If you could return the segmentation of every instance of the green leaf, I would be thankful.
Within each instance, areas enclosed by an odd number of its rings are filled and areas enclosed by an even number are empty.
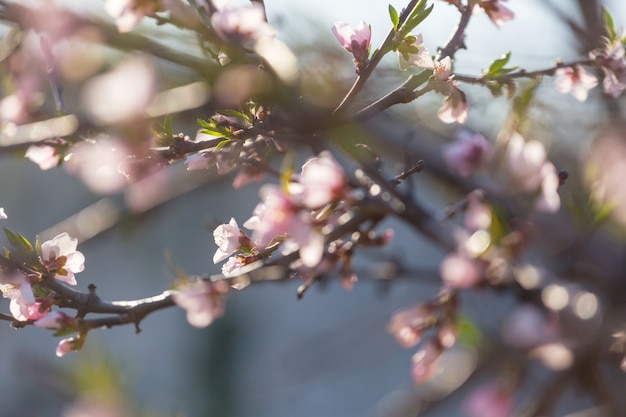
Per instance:
[[[494,73],[498,71],[504,67],[509,61],[511,56],[511,52],[509,51],[504,55],[500,58],[493,61],[489,68],[488,72],[489,74]]]
[[[517,95],[513,101],[513,111],[519,116],[519,120],[523,120],[534,98],[534,95],[540,83],[540,79],[533,79],[533,80],[525,84]]]
[[[222,131],[212,127],[209,127],[202,130],[201,129],[201,133],[203,133],[214,136],[218,137],[222,137],[225,136],[223,132]]]
[[[219,150],[225,146],[231,143],[233,141],[230,139],[226,139],[222,141],[218,143],[219,144],[215,147],[215,151],[217,151]]]
[[[4,228],[4,232],[7,238],[13,247],[17,250],[29,252],[33,252],[33,247],[31,243],[23,236],[18,233],[15,234],[6,228]]]
[[[404,31],[407,33],[411,32],[414,29],[424,20],[429,16],[433,9],[434,4],[427,8],[422,8],[426,5],[426,1],[422,1],[415,10],[412,14],[407,20],[406,24],[404,26]]]
[[[241,118],[239,119],[247,120],[247,115],[241,112],[234,110],[228,109],[224,109],[226,110],[221,110],[217,111],[217,113],[225,116],[232,117]]]
[[[171,136],[173,135],[172,124],[172,118],[169,114],[165,116],[163,123],[163,130],[167,135]]]
[[[483,342],[483,336],[480,330],[472,320],[466,317],[464,317],[459,320],[457,324],[458,336],[459,343],[469,347],[478,348]]]
[[[394,7],[390,4],[389,5],[389,13],[391,21],[393,25],[394,31],[397,31],[399,22],[399,17],[398,13]]]
[[[209,122],[202,119],[197,119],[197,123],[198,123],[200,127],[207,128],[212,128],[215,126]]]
[[[607,8],[603,7],[602,8],[602,13],[603,19],[608,36],[610,41],[614,41],[616,38],[616,33],[613,19],[610,13]]]

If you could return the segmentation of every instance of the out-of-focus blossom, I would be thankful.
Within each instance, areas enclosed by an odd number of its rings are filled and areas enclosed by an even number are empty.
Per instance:
[[[489,18],[497,27],[501,27],[505,22],[513,19],[515,14],[501,3],[508,0],[480,0],[476,6],[482,8],[487,14]]]
[[[31,284],[25,276],[18,271],[8,276],[2,276],[0,280],[0,290],[3,294],[3,297],[11,299],[10,306],[10,312],[16,320],[23,321],[31,319],[37,319],[43,316],[39,311],[39,305],[36,301]]]
[[[423,46],[423,36],[420,34],[415,34],[405,38],[398,48],[399,68],[403,71],[412,66],[427,68],[432,68],[434,64],[433,60],[427,48]]]
[[[83,89],[82,102],[89,116],[98,124],[106,125],[132,121],[146,117],[146,109],[153,99],[156,83],[156,74],[152,62],[142,57],[133,57],[124,61],[117,66],[111,72],[95,77],[88,81]]]
[[[505,343],[513,347],[521,349],[526,349],[538,346],[555,340],[558,334],[558,330],[556,318],[548,316],[548,312],[543,312],[536,307],[531,305],[525,305],[515,308],[505,321],[502,330],[502,337]]]
[[[29,159],[40,167],[41,170],[47,170],[57,166],[59,163],[62,156],[56,146],[42,145],[33,145],[28,148],[25,154],[25,158]],[[63,139],[57,139],[52,141],[58,145],[67,144]]]
[[[448,287],[460,289],[473,287],[479,283],[483,277],[484,267],[480,261],[460,252],[454,252],[445,257],[439,267],[440,275],[443,281]]]
[[[238,172],[233,181],[233,189],[240,189],[252,182],[256,182],[258,183],[262,181],[264,177],[263,172],[255,172],[251,170],[244,168]]]
[[[482,134],[465,129],[462,129],[457,135],[456,140],[448,144],[443,147],[443,156],[447,166],[459,175],[464,177],[468,176],[478,169],[484,166],[491,156],[493,149],[491,144]]]
[[[3,207],[0,207],[0,219],[6,219],[8,218],[5,212]]]
[[[187,319],[190,324],[195,327],[201,328],[209,326],[216,318],[223,316],[225,308],[225,296],[228,291],[228,285],[224,282],[211,282],[204,280],[197,280],[183,286],[173,293],[173,301],[187,312]]]
[[[607,94],[615,98],[619,97],[626,88],[626,61],[625,56],[626,54],[624,45],[618,41],[611,42],[607,40],[603,48],[591,52],[590,56],[601,63],[601,67],[604,73],[603,86],[603,91]]]
[[[595,76],[587,72],[584,68],[579,65],[575,65],[574,67],[568,67],[558,68],[555,72],[555,83],[557,91],[563,94],[571,93],[576,99],[582,102],[587,99],[589,90],[597,86],[598,82]]]
[[[502,388],[495,385],[484,385],[475,390],[466,400],[463,408],[467,417],[509,417],[512,411],[514,403],[514,399],[510,393],[504,391]]]
[[[411,372],[413,380],[415,384],[421,384],[429,381],[438,373],[442,348],[435,343],[431,341],[413,355],[412,360]]]
[[[441,121],[445,123],[458,123],[463,124],[467,121],[468,115],[468,105],[465,93],[456,87],[456,82],[451,82],[449,89],[449,94],[445,97],[443,106],[438,111],[438,116]]]
[[[560,207],[560,198],[557,191],[560,181],[555,167],[547,158],[547,154],[544,145],[538,141],[525,141],[523,137],[515,131],[511,136],[507,145],[505,157],[507,174],[513,188],[521,192],[531,194],[539,189],[540,193],[536,201],[536,208],[548,212],[556,212]]]
[[[238,43],[247,48],[252,49],[259,40],[266,37],[271,37],[275,35],[275,30],[266,22],[264,6],[256,2],[249,5],[236,7],[230,6],[226,6],[220,9],[211,16],[211,23],[216,33],[223,39],[229,42]]]
[[[371,26],[362,21],[355,27],[353,27],[347,23],[341,22],[336,23],[331,30],[342,47],[353,54],[358,69],[366,63],[369,57],[371,37]]]
[[[73,239],[65,232],[56,236],[52,239],[41,244],[41,247],[43,260],[47,267],[56,271],[55,278],[71,285],[77,285],[74,273],[83,272],[85,258],[83,254],[77,250],[78,239]]]
[[[231,218],[228,224],[220,224],[213,232],[215,243],[218,247],[214,255],[213,260],[215,264],[222,261],[230,256],[240,247],[240,230],[235,219]]]
[[[491,208],[484,201],[483,193],[479,190],[475,190],[467,195],[467,207],[466,207],[464,220],[465,226],[470,232],[474,232],[478,230],[486,230],[491,226],[492,216]]]
[[[110,16],[114,18],[119,32],[124,33],[129,32],[136,28],[141,22],[145,16],[153,15],[159,8],[159,1],[127,0],[105,0],[104,5],[105,10]]]
[[[624,187],[624,178],[626,178],[626,124],[615,124],[601,130],[590,147],[584,160],[585,181],[597,206],[604,209],[610,209],[615,219],[623,225],[626,225],[626,187]]]
[[[317,157],[309,159],[303,166],[301,174],[299,178],[299,183],[302,187],[302,203],[309,208],[319,208],[333,201],[344,194],[345,190],[345,181],[343,168],[334,158],[331,153],[327,151],[323,151]]]
[[[49,329],[61,329],[66,327],[75,320],[61,311],[56,310],[48,313],[46,315],[34,322],[35,326],[41,327]]]
[[[83,398],[73,403],[64,409],[62,417],[130,417],[130,413],[125,408],[118,404],[114,403],[106,403],[99,400],[87,398]]]
[[[72,352],[72,351],[76,350],[75,347],[76,340],[73,336],[69,338],[65,338],[59,341],[59,342],[56,349],[56,356],[58,357],[62,357],[68,353]]]
[[[93,191],[99,194],[108,194],[116,192],[122,189],[127,183],[126,177],[120,172],[122,167],[127,161],[129,153],[124,143],[118,140],[108,138],[89,142],[83,141],[78,143],[71,148],[65,158],[65,162],[63,166],[71,173],[80,177],[85,184]]]
[[[430,321],[434,322],[435,318],[433,314],[432,308],[426,305],[419,305],[414,307],[400,311],[394,314],[387,327],[387,329],[396,339],[399,344],[406,348],[412,347],[416,345],[420,342],[423,333],[431,325]]]

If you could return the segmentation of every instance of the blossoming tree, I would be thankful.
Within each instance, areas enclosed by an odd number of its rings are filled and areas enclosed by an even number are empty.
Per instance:
[[[615,291],[626,291],[620,255],[607,255],[610,266],[599,267],[593,245],[610,245],[622,254],[626,201],[621,180],[626,167],[625,128],[620,106],[626,83],[625,34],[606,9],[597,9],[601,31],[578,61],[555,61],[538,71],[509,66],[514,52],[483,64],[487,69],[473,76],[456,72],[457,52],[465,47],[466,31],[476,14],[483,13],[499,28],[515,18],[516,1],[498,0],[410,0],[399,10],[389,4],[387,28],[339,22],[327,31],[351,59],[352,87],[333,92],[338,100],[323,107],[306,96],[306,69],[268,20],[263,0],[240,5],[208,0],[104,0],[104,6],[115,26],[49,5],[41,8],[1,0],[1,18],[14,26],[3,38],[0,58],[9,84],[0,103],[4,147],[48,170],[61,165],[99,195],[127,191],[127,204],[140,210],[158,203],[165,192],[162,175],[171,167],[185,162],[188,171],[214,170],[220,175],[234,174],[233,189],[260,181],[259,202],[247,218],[231,218],[213,230],[215,247],[206,247],[207,258],[221,265],[221,274],[191,276],[181,273],[162,294],[137,300],[104,301],[91,284],[87,293],[72,288],[81,280],[89,281],[89,261],[78,249],[78,237],[64,232],[44,242],[12,230],[11,213],[0,209],[7,242],[0,258],[0,291],[11,301],[0,318],[16,328],[33,326],[53,330],[58,337],[57,357],[81,350],[90,333],[104,327],[138,325],[155,311],[172,307],[183,308],[190,325],[205,328],[228,312],[227,299],[262,280],[298,280],[297,297],[321,280],[337,279],[348,292],[359,281],[354,262],[364,248],[383,248],[394,239],[394,230],[382,224],[393,218],[446,252],[436,272],[441,291],[432,299],[418,301],[390,317],[387,329],[402,347],[417,349],[407,367],[416,385],[439,379],[446,351],[468,337],[461,296],[465,291],[494,289],[512,295],[515,308],[500,341],[523,362],[537,358],[558,377],[554,395],[539,398],[529,415],[547,415],[567,378],[579,380],[607,416],[623,415],[624,408],[603,381],[604,366],[626,369],[626,326]],[[512,117],[490,138],[471,129],[458,129],[454,139],[444,144],[417,143],[425,157],[407,161],[395,173],[385,147],[399,144],[366,142],[355,128],[390,109],[431,96],[441,101],[435,117],[445,125],[462,125],[471,121],[471,94],[480,86],[496,97],[504,95],[512,102]],[[613,111],[609,127],[600,130],[581,171],[569,174],[552,161],[545,145],[524,123],[543,80],[553,78],[554,89],[583,103],[592,94],[602,95]],[[524,381],[520,366],[512,377],[495,378],[468,396],[464,409],[467,416],[509,417],[516,406],[516,390]],[[112,47],[137,49],[145,54],[126,57],[106,72],[84,61],[72,68],[69,42],[90,41],[94,36]],[[170,50],[132,32],[145,18],[195,34],[204,57]],[[408,183],[424,171],[448,182],[459,194],[459,201],[435,209],[413,194]],[[429,18],[434,7],[451,7],[459,13],[450,38],[435,51],[428,50],[419,26]],[[197,75],[195,82],[158,93],[158,70],[150,55],[192,69]],[[394,71],[406,78],[397,88],[374,97],[368,90],[386,56],[395,55]],[[195,109],[198,131],[174,132],[173,120]],[[578,322],[597,322],[593,340],[575,330]],[[69,104],[65,92],[78,85],[79,107]],[[388,31],[380,45],[372,45],[372,31]],[[571,175],[576,186],[563,193]],[[40,68],[24,66],[31,58]],[[611,237],[605,225],[615,226]],[[36,36],[36,46],[26,40]]]

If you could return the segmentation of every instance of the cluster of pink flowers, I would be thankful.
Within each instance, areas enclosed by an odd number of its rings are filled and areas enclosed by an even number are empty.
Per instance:
[[[405,70],[411,66],[415,66],[429,69],[433,71],[433,80],[432,85],[434,89],[445,97],[443,106],[439,109],[438,114],[439,119],[445,123],[466,123],[468,115],[468,108],[467,99],[464,92],[458,88],[459,83],[455,81],[452,72],[452,61],[449,56],[437,61],[432,59],[428,50],[423,45],[423,38],[421,34],[407,36],[398,48],[399,65],[401,70]]]
[[[411,374],[415,384],[421,384],[429,381],[436,376],[440,368],[440,358],[445,349],[449,348],[456,343],[456,328],[453,317],[449,314],[451,310],[447,309],[448,314],[444,313],[441,304],[431,303],[425,303],[398,312],[393,315],[388,326],[388,330],[396,339],[399,344],[406,348],[414,347],[420,343],[425,332],[429,329],[436,327],[436,332],[433,338],[426,342],[412,357]]]
[[[29,275],[15,271],[4,271],[0,277],[0,290],[5,298],[10,298],[10,312],[17,321],[27,321],[32,320],[36,326],[52,329],[72,328],[76,321],[61,311],[51,311],[52,301],[46,297],[36,296],[40,277]],[[53,279],[64,282],[70,285],[76,285],[75,274],[84,271],[84,255],[77,248],[77,240],[70,238],[67,233],[63,233],[41,244],[41,261],[42,265],[48,273],[53,274]],[[56,355],[61,356],[66,352],[63,347],[69,343],[64,339],[59,344]]]

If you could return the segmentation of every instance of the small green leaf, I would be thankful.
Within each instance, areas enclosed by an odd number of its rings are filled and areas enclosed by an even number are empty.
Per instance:
[[[205,133],[205,134],[214,136],[218,137],[222,137],[225,136],[223,132],[220,130],[210,127],[202,130],[201,129],[201,133]]]
[[[500,58],[493,61],[489,68],[489,72],[495,72],[504,67],[508,62],[510,60],[511,52],[509,51],[504,55]]]
[[[225,146],[231,143],[233,141],[230,139],[226,139],[222,141],[218,143],[219,144],[215,147],[215,151],[217,151],[219,150]]]
[[[408,18],[406,23],[404,26],[404,30],[406,33],[410,32],[414,29],[424,20],[429,16],[433,9],[434,4],[429,7],[424,9],[420,7],[416,8],[414,13]],[[426,2],[424,1],[419,4],[425,6]]]
[[[603,7],[602,6],[602,10],[603,22],[604,20],[606,30],[610,41],[614,41],[616,38],[616,33],[613,19],[610,13],[607,8]]]
[[[197,119],[197,122],[201,127],[206,128],[212,128],[215,126],[209,122],[202,119]]]
[[[393,25],[394,31],[397,31],[398,27],[399,20],[399,16],[395,8],[390,4],[389,5],[389,13],[391,21]]]
[[[478,348],[483,342],[483,336],[480,330],[473,321],[466,317],[463,317],[457,322],[458,336],[459,343],[469,347]]]

